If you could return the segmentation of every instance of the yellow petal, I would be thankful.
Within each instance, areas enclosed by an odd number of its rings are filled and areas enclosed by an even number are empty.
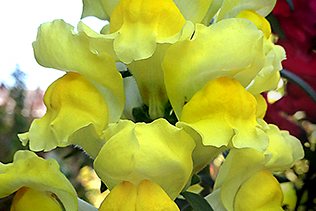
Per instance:
[[[127,181],[123,181],[114,187],[111,191],[106,197],[101,204],[98,210],[101,211],[135,211],[135,207],[137,196],[137,187],[131,183]]]
[[[12,202],[10,211],[34,211],[32,210],[41,211],[62,211],[62,210],[54,200],[54,197],[40,193],[30,188],[21,187],[17,192],[14,197]]]
[[[139,90],[141,94],[144,104],[149,107],[149,114],[152,119],[163,117],[168,100],[165,88],[163,77],[163,72],[161,66],[166,50],[170,47],[171,43],[173,43],[179,40],[185,39],[189,38],[192,34],[194,30],[194,26],[191,22],[187,22],[180,32],[175,35],[168,40],[169,43],[157,43],[155,51],[151,57],[131,62],[127,66],[135,78],[137,82]],[[110,34],[102,35],[98,34],[93,31],[88,27],[82,23],[78,23],[78,30],[83,32],[89,36],[90,45],[99,53],[106,53],[111,55],[116,61],[120,61],[114,51],[113,46],[113,39],[115,39],[115,34]],[[114,106],[109,105],[109,108],[114,107]]]
[[[161,67],[161,64],[165,55],[166,50],[171,46],[167,44],[161,45],[163,44],[158,44],[155,52],[150,58],[132,62],[131,64],[127,65],[130,70],[135,78],[143,101],[145,105],[149,106],[149,115],[153,120],[160,117],[164,117],[165,109],[168,101],[168,97],[165,89],[163,71]]]
[[[239,211],[247,210],[266,211],[283,211],[281,205],[283,201],[283,195],[282,190],[278,182],[269,171],[265,170],[261,170],[256,173],[245,182],[238,191],[235,199],[234,210]]]
[[[265,48],[267,52],[265,58],[265,62],[264,66],[259,73],[254,79],[247,87],[247,90],[251,93],[255,95],[264,92],[276,89],[280,80],[280,75],[279,71],[283,68],[281,62],[286,59],[285,52],[282,46],[275,45],[268,40],[265,40],[264,43]],[[266,47],[266,46],[270,46],[271,47]]]
[[[121,1],[119,0],[101,0],[101,2],[105,12],[111,16],[112,13],[117,4]]]
[[[251,0],[253,1],[245,0],[225,0],[217,17],[217,20],[220,20],[228,18],[233,18],[237,16],[241,11],[245,10],[250,9],[258,13],[264,17],[268,15],[272,10],[275,6],[276,0]]]
[[[247,90],[251,93],[255,95],[265,92],[269,91],[274,90],[276,89],[280,80],[280,72],[278,71],[274,71],[273,68],[272,69],[271,66],[267,68],[263,68],[259,74],[252,82],[248,87],[247,85]]]
[[[172,0],[159,0],[155,1],[135,0],[121,0],[114,9],[111,15],[110,28],[110,33],[116,32],[116,37],[114,41],[114,49],[119,59],[126,64],[130,63],[134,60],[146,59],[152,55],[156,48],[156,42],[160,42],[175,35],[180,32],[185,22],[185,20]]]
[[[94,82],[101,93],[108,91],[102,95],[109,97],[106,102],[114,102],[109,105],[109,116],[110,122],[116,122],[120,117],[124,108],[125,101],[124,94],[122,77],[116,69],[116,65],[114,60],[109,54],[104,51],[98,53],[96,49],[91,46],[91,38],[87,36],[86,31],[81,30],[82,26],[78,28],[79,33],[74,33],[74,27],[61,20],[55,20],[55,21],[43,24],[39,27],[36,41],[33,44],[33,46],[35,57],[38,63],[45,67],[49,67],[70,72],[77,72]]]
[[[214,190],[213,191],[213,192],[205,197],[206,201],[210,204],[213,209],[213,210],[220,211],[227,211],[227,210],[224,206],[221,200],[221,196],[220,194],[221,188]]]
[[[178,207],[177,206],[169,197],[161,187],[155,183],[152,182],[148,180],[144,180],[138,185],[137,190],[138,192],[136,204],[136,209],[134,210],[141,211],[149,211],[147,210],[154,211],[179,211]]]
[[[195,142],[196,145],[193,151],[192,155],[193,163],[193,167],[192,174],[198,173],[201,170],[207,165],[216,157],[222,152],[228,149],[228,147],[220,147],[220,148],[208,145],[204,145],[203,140],[204,135],[192,126],[191,125],[184,122],[179,121],[176,125],[177,127],[181,128],[191,136]]]
[[[42,194],[48,193],[51,197],[53,193],[60,201],[63,205],[67,211],[77,211],[78,207],[78,202],[76,193],[74,189],[71,184],[64,175],[60,172],[58,163],[52,159],[45,160],[39,157],[34,153],[26,150],[24,151],[21,150],[16,152],[13,163],[8,164],[4,164],[0,163],[0,198],[5,197],[13,193],[23,187],[30,188]]]
[[[193,22],[194,23],[199,23],[203,20],[209,9],[210,8],[213,1],[211,0],[198,0],[194,1],[186,0],[174,0],[175,3],[186,20],[189,20]],[[214,12],[213,16],[215,14]]]
[[[137,187],[130,182],[124,181],[114,187],[110,194],[105,198],[100,207],[98,211],[149,211],[177,211],[179,210],[177,206],[169,197],[160,186],[146,179],[140,182],[140,183]]]
[[[104,20],[109,20],[109,15],[111,14],[107,14],[104,10],[103,6],[101,2],[101,0],[83,0],[83,9],[81,17],[82,18],[90,16],[94,16]]]
[[[158,43],[155,50],[154,54],[150,57],[146,59],[135,61],[127,65],[127,66],[135,78],[143,101],[145,105],[149,106],[149,115],[152,119],[156,119],[160,117],[164,117],[165,113],[166,106],[168,101],[168,97],[165,88],[163,71],[161,65],[164,58],[167,50],[171,45],[170,43]],[[188,39],[192,35],[194,28],[193,23],[187,22],[181,31],[177,35],[173,37],[175,40],[179,40]]]
[[[216,180],[214,188],[215,190],[220,188],[220,195],[222,203],[226,208],[228,210],[233,210],[235,196],[241,185],[249,178],[257,172],[265,168],[265,162],[267,158],[263,153],[253,149],[231,149],[229,153],[220,170]]]
[[[101,54],[107,55],[107,54],[111,56],[115,61],[119,61],[114,50],[113,45],[113,40],[115,36],[114,35],[106,34],[100,34],[94,31],[82,22],[80,21],[77,26],[77,28],[78,32],[85,35],[85,37],[89,43],[89,47],[91,51],[93,51],[99,55]],[[105,25],[108,26],[108,25],[109,24]]]
[[[205,25],[211,25],[209,24],[213,21],[211,20],[215,20],[216,19],[212,19],[216,17],[216,15],[220,9],[224,1],[225,0],[212,0],[212,2],[209,8],[208,9],[208,10],[201,23]]]
[[[87,79],[77,73],[68,73],[54,82],[47,90],[44,97],[44,101],[47,111],[43,118],[34,120],[28,133],[19,135],[25,146],[30,140],[30,150],[39,151],[43,150],[48,151],[58,146],[66,146],[72,143],[82,145],[83,148],[87,147],[86,150],[93,157],[97,155],[98,151],[102,146],[104,142],[101,136],[103,131],[106,127],[108,122],[108,110],[107,105],[103,97],[92,83]],[[70,137],[73,133],[85,127],[91,132],[91,137],[81,141],[71,140]],[[87,128],[92,124],[92,128]]]
[[[259,118],[263,119],[265,115],[267,108],[267,103],[265,99],[261,94],[258,94],[254,96],[256,98],[257,104],[257,108],[256,117]]]
[[[105,132],[106,142],[94,162],[94,166],[97,173],[107,186],[111,189],[122,181],[131,181],[135,186],[145,179],[149,179],[153,182],[158,184],[168,194],[171,199],[176,198],[187,182],[191,174],[192,168],[192,152],[195,146],[194,142],[190,136],[182,130],[171,125],[164,119],[159,119],[149,124],[139,123],[136,124],[130,121],[125,120],[121,121],[117,124],[110,124]]]
[[[257,27],[257,28],[263,32],[266,39],[270,39],[269,38],[271,34],[271,29],[270,24],[264,17],[252,10],[248,9],[240,12],[236,17],[237,18],[242,18],[247,19],[253,22]]]
[[[243,10],[243,11],[237,15],[237,18],[242,18],[247,19],[254,23],[257,27],[259,31],[260,29],[264,34],[264,40],[263,45],[265,53],[265,62],[264,66],[258,74],[253,80],[247,87],[248,91],[255,95],[263,92],[271,90],[276,89],[280,79],[280,74],[279,72],[282,68],[281,62],[285,59],[285,51],[281,46],[275,45],[270,41],[271,33],[271,28],[269,23],[264,17],[257,13],[252,10]]]
[[[282,189],[284,196],[284,198],[282,206],[287,206],[289,209],[294,210],[296,206],[297,200],[297,196],[296,192],[297,192],[295,188],[296,188],[293,182],[282,182],[284,183],[280,183],[280,185]]]
[[[304,151],[301,142],[295,137],[290,135],[288,131],[279,130],[278,126],[271,124],[266,124],[262,119],[259,123],[263,126],[265,132],[269,138],[269,146],[267,149],[266,154],[271,154],[272,158],[267,162],[266,166],[268,170],[276,172],[280,172],[290,168],[300,159],[304,158]]]
[[[249,20],[241,19],[228,19],[219,22],[208,27],[198,24],[196,27],[195,33],[192,39],[180,41],[172,45],[168,50],[162,65],[163,69],[166,88],[171,104],[178,118],[180,117],[183,105],[190,100],[196,92],[204,87],[206,83],[220,76],[226,76],[230,78],[237,78],[241,84],[245,87],[249,84],[262,68],[264,64],[263,35]]]
[[[143,106],[143,102],[140,94],[139,89],[136,82],[134,77],[132,76],[128,77],[125,77],[123,81],[124,83],[124,87],[126,98],[126,104],[123,113],[124,117],[123,115],[122,119],[128,119],[134,121],[135,121],[135,118],[133,112],[134,108],[140,108]]]
[[[203,144],[207,146],[213,146],[217,147],[226,146],[238,148],[252,148],[263,152],[268,146],[268,136],[261,130],[259,125],[256,121],[257,103],[253,95],[252,95],[244,89],[236,79],[231,80],[226,77],[220,77],[209,82],[203,89],[196,93],[188,103],[184,107],[180,120],[190,125],[203,135]]]

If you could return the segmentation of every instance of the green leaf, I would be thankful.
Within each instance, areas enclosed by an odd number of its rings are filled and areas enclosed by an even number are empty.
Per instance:
[[[286,0],[287,3],[291,10],[292,11],[294,11],[294,5],[292,0]]]
[[[137,107],[133,108],[132,113],[134,118],[136,122],[142,122],[149,123],[153,121],[149,116],[148,113],[148,107],[145,105],[142,106],[144,107]]]
[[[200,195],[189,192],[186,191],[186,192],[181,193],[181,194],[188,202],[193,209],[195,211],[213,211],[212,207],[211,207],[205,199],[201,196]]]
[[[269,21],[273,32],[279,36],[283,41],[286,37],[277,19],[274,15],[275,14],[271,13],[265,18]]]
[[[202,182],[201,181],[200,175],[199,177],[197,174],[194,174],[191,179],[191,186],[200,183],[198,182]]]

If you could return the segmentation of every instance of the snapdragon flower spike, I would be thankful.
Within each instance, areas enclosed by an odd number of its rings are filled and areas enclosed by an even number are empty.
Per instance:
[[[115,186],[113,190],[106,197],[100,206],[98,211],[118,211],[122,210],[135,211],[146,211],[150,210],[155,211],[179,211],[177,206],[169,197],[160,186],[154,183],[149,180],[145,179],[136,186],[130,182],[124,181]]]
[[[182,129],[173,126],[164,119],[158,119],[149,124],[141,123],[134,123],[125,119],[116,124],[110,124],[105,131],[106,142],[100,151],[94,162],[94,167],[97,174],[110,190],[123,181],[128,181],[137,186],[142,180],[147,179],[161,187],[173,201],[177,197],[188,181],[192,171],[193,166],[192,159],[192,152],[195,146],[193,139]]]
[[[47,90],[44,97],[44,102],[47,109],[45,116],[40,119],[35,119],[32,123],[29,132],[23,134],[19,134],[19,137],[22,141],[23,145],[27,145],[28,141],[31,150],[36,151],[48,151],[53,149],[58,146],[60,147],[64,147],[71,144],[77,144],[84,148],[90,156],[95,157],[104,143],[104,139],[102,134],[108,123],[108,109],[107,104],[101,93],[98,90],[87,78],[77,73],[68,73],[54,82]]]
[[[5,197],[17,191],[16,195],[13,200],[11,210],[21,211],[24,210],[57,210],[78,211],[78,202],[75,190],[71,184],[64,175],[60,172],[58,163],[52,159],[45,160],[39,157],[33,152],[20,150],[15,153],[13,163],[5,164],[0,163],[0,198]]]

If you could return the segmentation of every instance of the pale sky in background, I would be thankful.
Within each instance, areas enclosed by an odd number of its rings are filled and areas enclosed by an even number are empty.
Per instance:
[[[32,43],[36,39],[37,29],[39,25],[45,22],[50,22],[56,19],[63,19],[68,23],[76,27],[78,22],[79,23],[82,10],[82,0],[2,0],[0,10],[0,50],[1,54],[0,61],[0,84],[3,83],[9,86],[13,86],[13,80],[10,75],[15,69],[17,64],[19,65],[21,70],[27,74],[26,84],[28,89],[35,89],[39,87],[44,90],[55,80],[64,74],[65,72],[49,68],[45,68],[37,64],[33,54]],[[93,18],[87,18],[82,21],[98,32],[104,24],[103,22]]]

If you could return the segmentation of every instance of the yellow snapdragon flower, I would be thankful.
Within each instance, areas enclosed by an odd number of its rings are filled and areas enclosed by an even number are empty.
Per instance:
[[[261,206],[263,206],[262,210],[280,210],[283,198],[283,196],[280,185],[278,183],[268,171],[273,172],[281,172],[293,166],[296,161],[304,157],[304,152],[299,140],[285,132],[279,130],[275,125],[269,125],[266,129],[269,137],[269,146],[265,152],[260,152],[253,149],[231,149],[218,175],[214,188],[215,191],[207,197],[210,203],[214,207],[224,207],[228,210],[235,210],[237,205],[241,209],[245,209],[241,207],[256,207],[259,211]],[[253,201],[247,202],[246,193],[254,197]],[[270,198],[271,194],[279,195],[277,199]],[[243,205],[244,203],[248,203],[248,205]],[[268,192],[266,188],[270,189]],[[267,180],[265,184],[264,180]],[[283,146],[285,150],[282,149]],[[243,190],[239,192],[242,188]]]
[[[102,134],[108,123],[109,115],[107,103],[102,95],[94,85],[85,77],[77,73],[72,72],[65,75],[54,82],[47,90],[44,97],[44,101],[47,111],[43,118],[34,120],[28,133],[18,135],[25,146],[30,141],[30,149],[36,151],[44,150],[49,151],[57,147],[64,147],[73,144],[81,145],[90,156],[95,157],[105,142]]]
[[[77,195],[74,188],[64,175],[60,172],[58,163],[52,159],[45,160],[39,157],[33,152],[25,150],[15,152],[13,163],[5,164],[0,163],[0,198],[5,197],[17,191],[17,192],[13,200],[11,210],[17,211],[32,210],[56,210],[78,211],[78,202]]]
[[[125,119],[116,124],[111,124],[105,132],[106,142],[100,151],[94,162],[94,167],[97,174],[104,182],[110,190],[123,181],[127,181],[132,182],[136,187],[142,180],[147,179],[159,185],[169,196],[173,200],[178,196],[188,181],[192,171],[193,166],[191,154],[195,146],[193,139],[184,130],[171,125],[164,119],[159,119],[149,124],[141,123],[134,123]]]

